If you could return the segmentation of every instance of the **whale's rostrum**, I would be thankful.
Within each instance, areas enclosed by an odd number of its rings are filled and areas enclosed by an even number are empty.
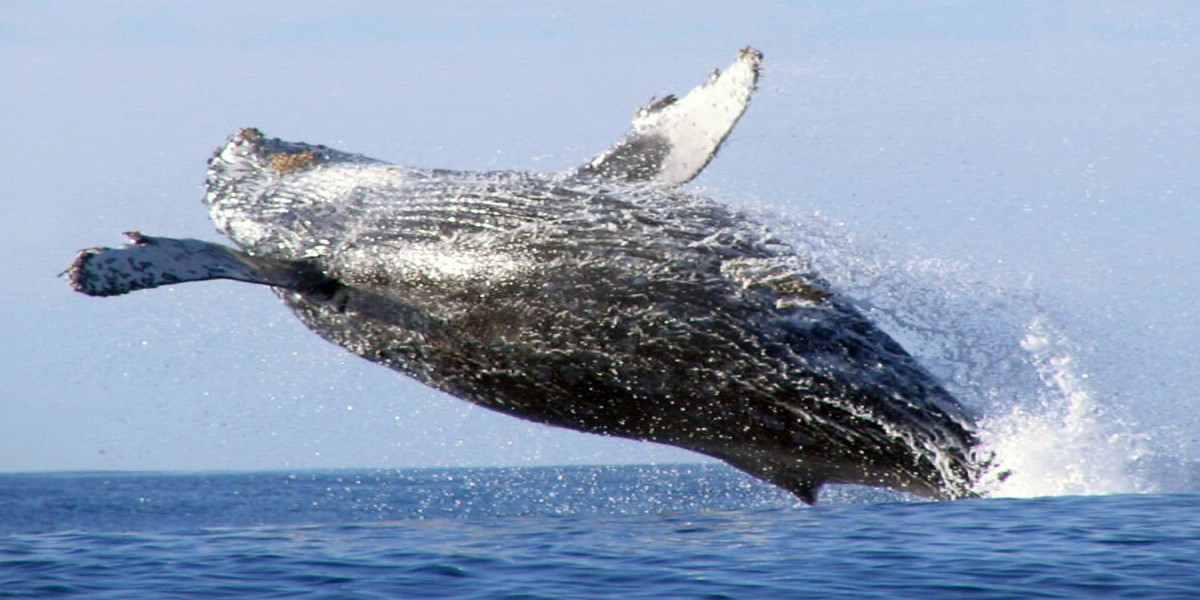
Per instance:
[[[271,286],[307,327],[346,349],[455,396],[517,417],[582,431],[664,443],[712,456],[811,501],[826,482],[891,487],[936,499],[971,496],[988,459],[978,448],[972,419],[929,373],[807,266],[807,261],[765,227],[723,205],[679,190],[708,164],[745,110],[757,83],[761,54],[747,47],[729,68],[678,100],[669,96],[638,110],[630,135],[606,152],[568,173],[466,172],[402,167],[321,146],[281,141],[250,128],[237,131],[209,162],[206,201],[216,227],[239,247],[133,234],[131,246],[83,250],[66,273],[75,289],[100,296],[183,282],[224,278]]]

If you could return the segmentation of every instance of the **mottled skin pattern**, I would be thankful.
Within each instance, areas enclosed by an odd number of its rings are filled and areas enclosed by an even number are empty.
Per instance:
[[[459,397],[511,415],[577,430],[666,443],[714,456],[811,501],[820,485],[832,482],[887,486],[941,499],[967,496],[979,475],[972,424],[951,397],[909,355],[805,269],[802,260],[764,228],[721,205],[660,186],[630,186],[575,176],[427,171],[393,166],[324,148],[265,139],[257,130],[242,130],[210,162],[207,202],[220,229],[252,255],[310,263],[338,284],[314,291],[275,288],[308,327],[347,350]],[[300,168],[279,169],[287,156],[305,156]]]

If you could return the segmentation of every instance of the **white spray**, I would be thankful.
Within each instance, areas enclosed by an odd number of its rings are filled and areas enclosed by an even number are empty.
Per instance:
[[[996,453],[999,469],[1011,471],[1010,475],[991,489],[991,495],[1021,497],[1053,495],[1153,492],[1153,485],[1139,479],[1132,466],[1147,453],[1144,436],[1133,432],[1114,414],[1097,401],[1096,392],[1088,384],[1089,375],[1075,360],[1079,352],[1045,316],[1037,315],[1027,325],[1027,334],[1020,344],[1044,385],[1035,395],[1001,413],[989,415],[982,423],[985,441]]]
[[[1012,274],[983,274],[961,261],[923,258],[899,261],[888,256],[913,253],[884,249],[855,238],[818,214],[802,219],[759,215],[812,261],[812,268],[859,305],[862,310],[928,367],[961,402],[980,415],[981,440],[995,455],[992,478],[984,483],[985,495],[1009,497],[1155,492],[1161,486],[1140,474],[1138,465],[1152,454],[1146,441],[1113,405],[1114,399],[1092,388],[1086,366],[1088,353],[1072,343],[1041,300],[1027,285],[1006,285]]]

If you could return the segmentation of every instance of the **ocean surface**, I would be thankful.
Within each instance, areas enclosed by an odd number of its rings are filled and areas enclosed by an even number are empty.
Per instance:
[[[887,492],[852,487],[828,488],[815,508],[799,504],[786,494],[720,465],[566,467],[240,473],[69,473],[0,475],[0,597],[82,597],[560,598],[1200,598],[1200,493],[983,499],[949,502],[919,502]]]

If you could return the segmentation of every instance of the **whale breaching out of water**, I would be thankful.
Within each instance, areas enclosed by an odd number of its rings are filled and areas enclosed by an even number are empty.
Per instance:
[[[839,483],[889,487],[940,500],[970,496],[989,458],[979,450],[972,419],[923,367],[806,266],[806,260],[760,224],[721,204],[679,190],[706,166],[745,110],[754,91],[763,55],[746,47],[731,66],[681,98],[666,96],[638,110],[629,136],[593,160],[567,173],[463,172],[397,166],[329,148],[268,138],[254,128],[237,131],[208,163],[206,202],[216,227],[239,247],[130,233],[131,245],[83,250],[66,273],[76,291],[102,297],[176,283],[222,278],[269,285],[307,326],[334,344],[458,397],[524,419],[582,431],[668,444],[712,456],[813,503],[822,484]]]

